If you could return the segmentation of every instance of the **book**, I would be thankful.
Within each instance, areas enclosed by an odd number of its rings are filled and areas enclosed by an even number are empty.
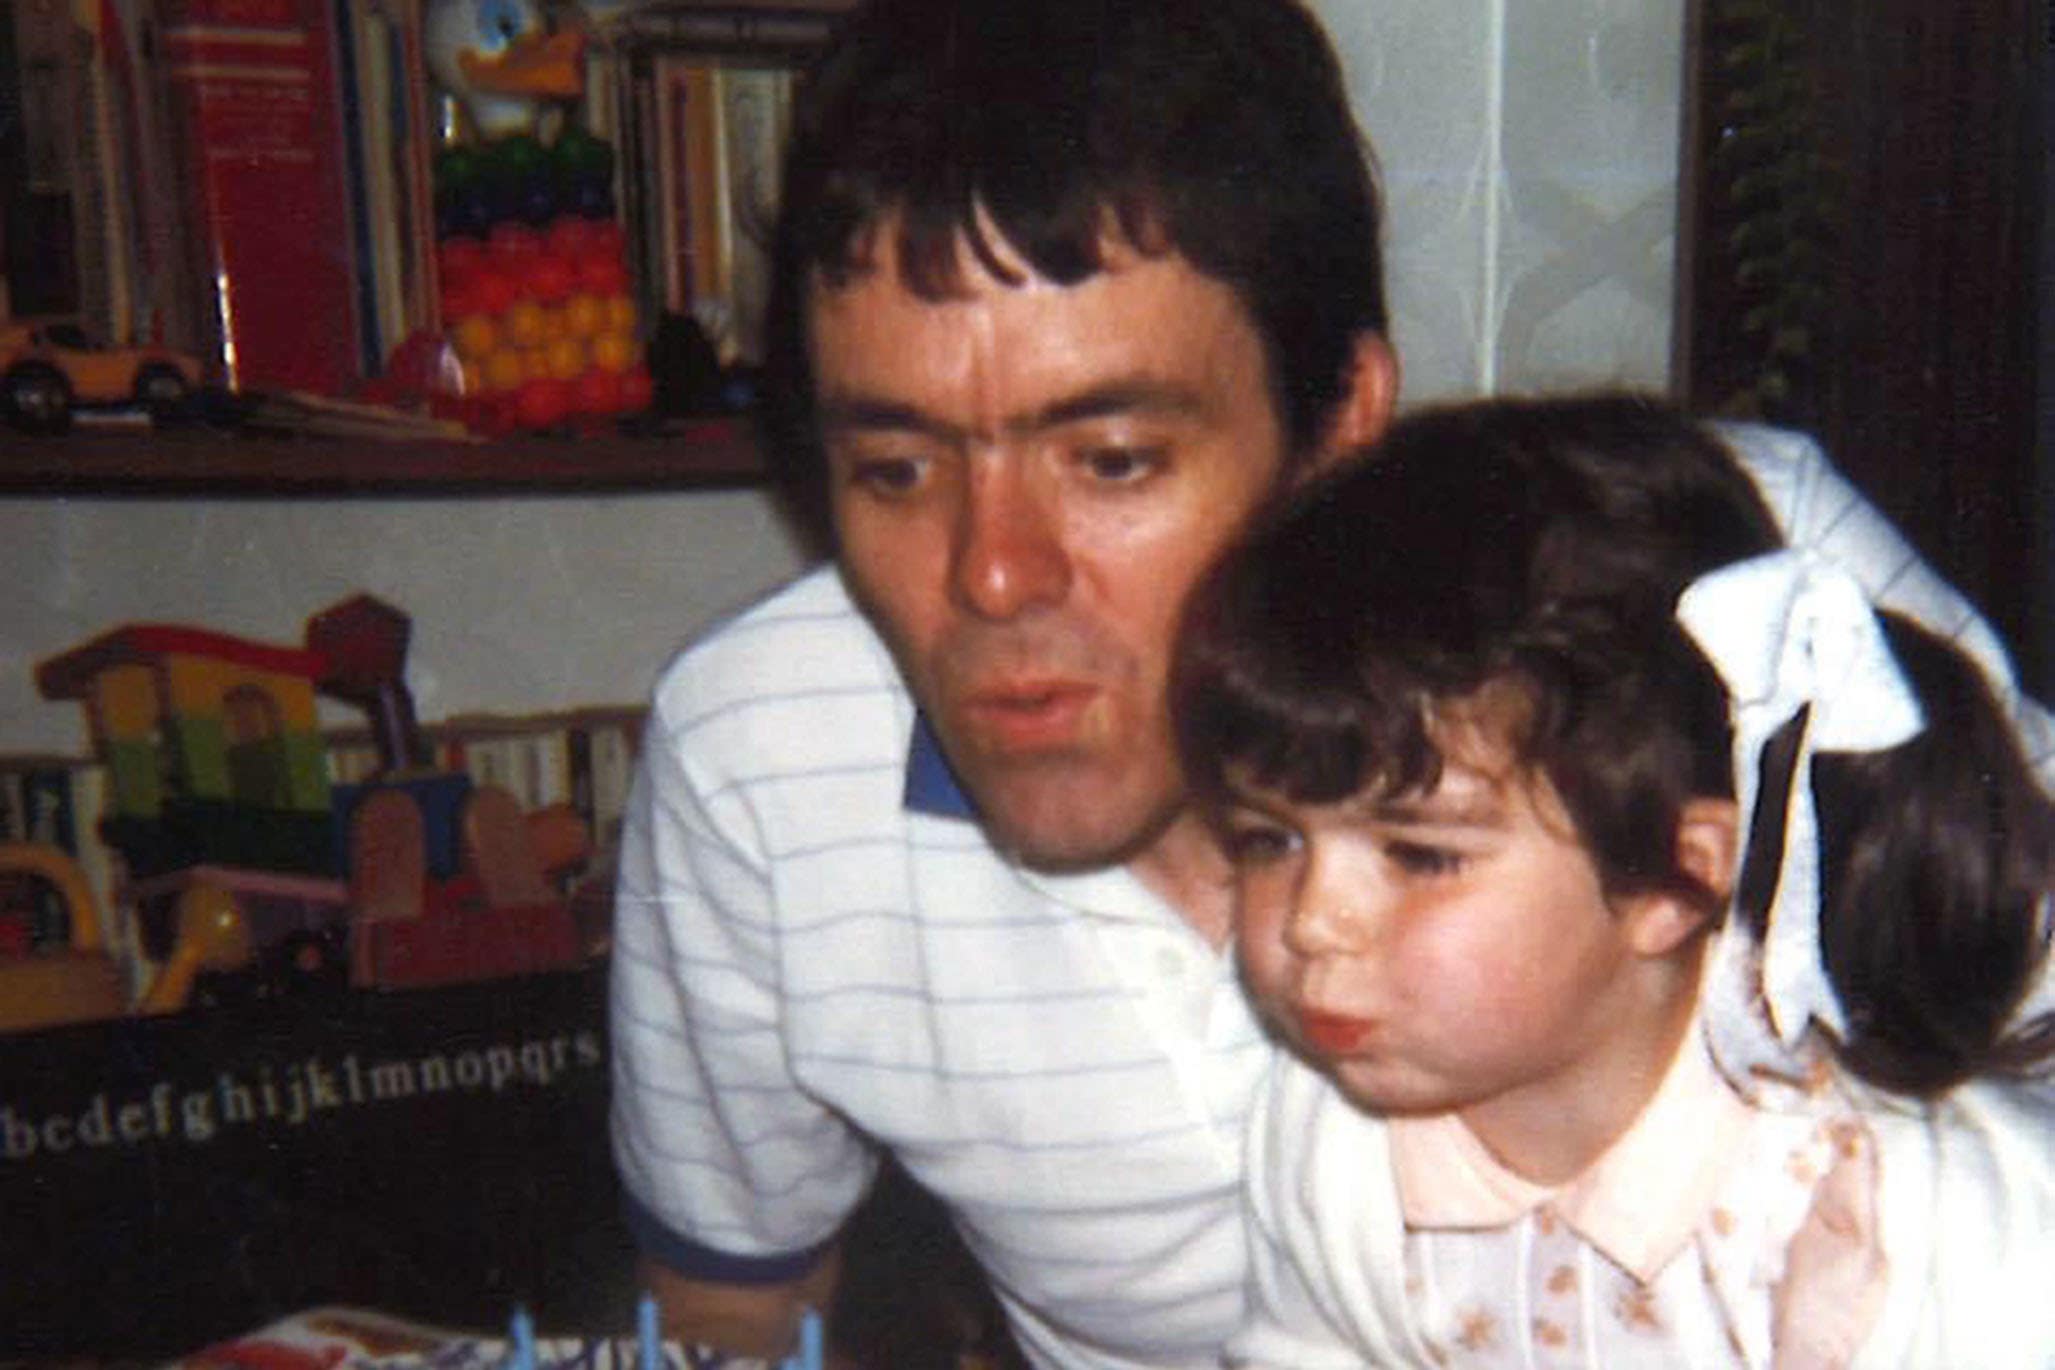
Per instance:
[[[358,306],[334,27],[325,0],[164,0],[159,38],[166,91],[168,151],[186,191],[181,207],[192,235],[187,264],[199,295],[210,302],[206,342],[230,388],[342,394],[363,376],[356,321]]]

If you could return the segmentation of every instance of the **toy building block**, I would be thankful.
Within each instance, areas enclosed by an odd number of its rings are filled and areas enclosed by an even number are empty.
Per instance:
[[[496,785],[476,788],[465,805],[463,821],[464,865],[481,887],[486,907],[498,908],[543,904],[555,898],[531,843],[528,825],[518,802],[510,792]]]

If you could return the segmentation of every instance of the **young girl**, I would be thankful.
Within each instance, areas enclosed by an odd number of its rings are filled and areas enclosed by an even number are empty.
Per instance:
[[[1247,985],[1290,1052],[1267,1085],[1250,1133],[1254,1317],[1229,1360],[1290,1370],[1359,1365],[2044,1366],[2055,1363],[2055,1096],[2040,1082],[2055,1034],[2043,983],[2055,821],[1981,672],[1938,638],[1870,605],[1852,580],[1818,552],[1785,550],[1755,488],[1718,443],[1656,402],[1616,397],[1458,407],[1402,422],[1375,454],[1311,490],[1259,530],[1193,599],[1176,675],[1181,739],[1196,794],[1217,813],[1238,885],[1239,952]]]

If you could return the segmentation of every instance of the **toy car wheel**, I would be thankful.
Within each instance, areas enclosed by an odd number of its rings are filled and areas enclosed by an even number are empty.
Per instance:
[[[153,417],[162,417],[176,413],[186,402],[192,390],[184,377],[173,367],[159,364],[144,367],[138,372],[134,387],[135,398],[147,408]]]
[[[34,433],[59,433],[69,428],[72,415],[72,393],[62,373],[47,365],[32,363],[14,367],[0,382],[0,408],[11,425],[22,431]]]

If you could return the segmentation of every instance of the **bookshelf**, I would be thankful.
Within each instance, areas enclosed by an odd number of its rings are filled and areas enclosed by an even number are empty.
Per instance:
[[[75,433],[60,437],[24,438],[12,435],[0,447],[0,495],[199,495],[304,496],[646,492],[734,488],[762,483],[764,473],[747,420],[712,419],[671,424],[654,433],[596,439],[525,435],[482,442],[267,436],[203,432]]]
[[[0,427],[0,497],[46,495],[394,496],[718,490],[760,484],[763,474],[747,418],[666,420],[656,430],[567,437],[529,433],[483,442],[429,437],[395,440],[206,427],[167,430],[90,421],[82,410],[78,427],[61,436],[28,436]],[[155,164],[132,151],[192,134],[186,124],[157,126],[151,33],[188,11],[217,22],[218,0],[139,0],[103,10],[96,25],[0,23],[0,174],[30,167],[41,144],[52,180],[90,247],[106,237],[110,253],[58,264],[74,295],[41,302],[41,308],[92,324],[87,332],[118,342],[141,336],[143,283],[170,293],[179,309],[155,316],[175,347],[207,357],[234,352],[197,336],[177,280],[183,207],[141,196],[150,186],[103,187]],[[351,312],[334,301],[287,310],[292,353],[360,331],[358,367],[369,378],[388,365],[396,340],[434,331],[435,239],[427,191],[434,92],[420,84],[418,27],[427,0],[348,0],[333,74],[314,75],[342,89],[354,227],[356,317],[351,329],[306,330],[306,314],[343,321]],[[657,154],[653,127],[638,127],[632,76],[656,62],[738,73],[802,65],[850,0],[647,0],[629,9],[596,7],[580,125],[605,137],[626,160],[616,174],[622,221],[630,230],[638,341],[653,346],[664,309],[676,315],[684,304],[663,294],[662,208],[685,203],[683,151],[660,169],[636,161]],[[107,135],[101,160],[58,157],[70,147],[51,122],[36,147],[7,132],[7,113],[29,96],[37,45],[74,54],[54,67],[68,82],[66,107]],[[720,251],[701,246],[697,268],[718,275],[685,288],[746,321],[758,306],[753,260],[727,242],[738,229],[722,219]],[[730,161],[753,166],[722,132],[720,156],[694,173],[701,212],[730,213]],[[214,374],[208,380],[257,393],[359,394],[356,381],[257,377],[249,386]],[[37,273],[10,269],[0,292],[0,322],[39,300],[24,292]],[[723,364],[753,360],[746,326],[741,337],[717,336]],[[272,21],[299,25],[303,0],[262,0]],[[133,199],[168,224],[114,214]],[[370,175],[372,168],[397,159],[405,184]],[[297,130],[315,141],[335,141],[330,130]],[[262,273],[300,284],[301,270]],[[345,257],[338,227],[330,257]],[[131,103],[150,115],[123,120]]]

